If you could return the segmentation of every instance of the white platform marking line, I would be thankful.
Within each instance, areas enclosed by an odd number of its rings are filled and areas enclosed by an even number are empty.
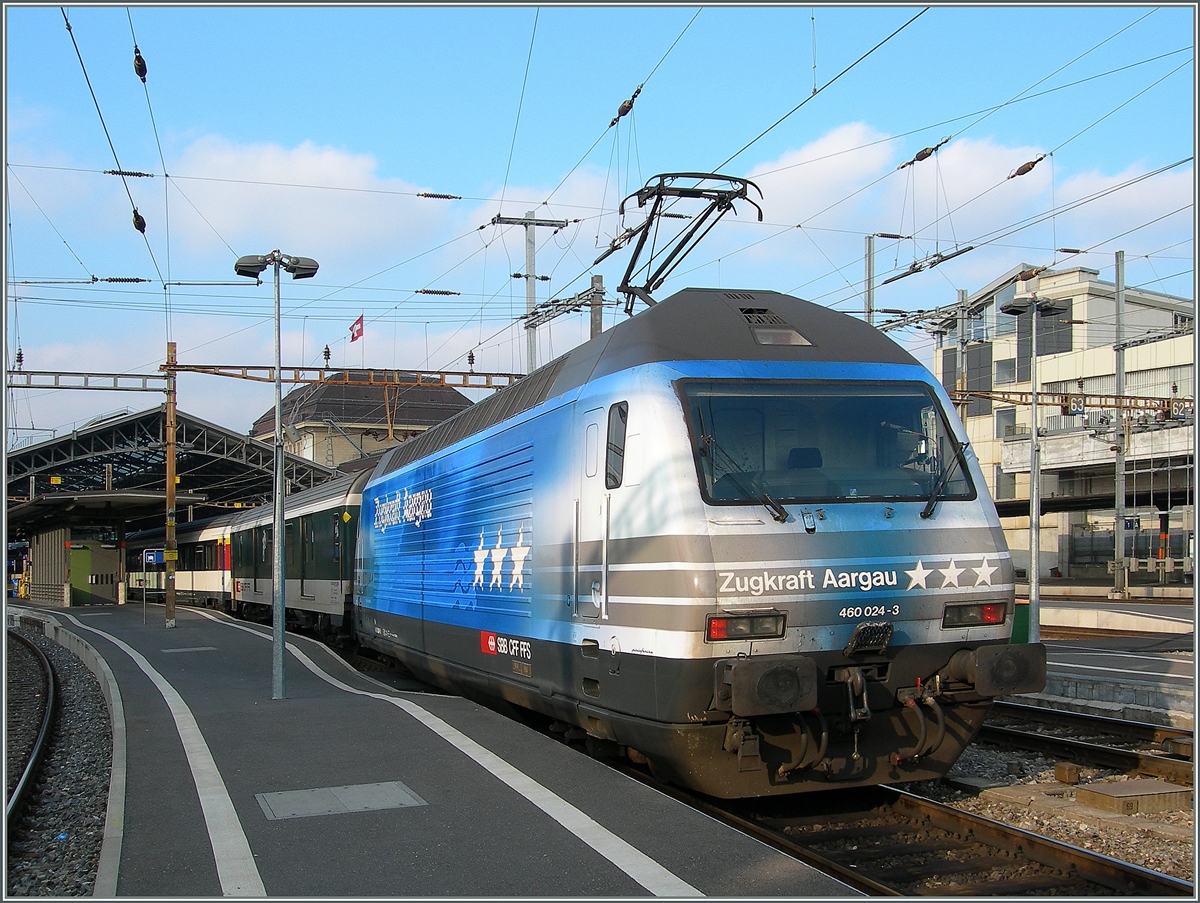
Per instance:
[[[532,803],[655,896],[702,897],[703,893],[557,795],[437,716],[409,700],[354,688],[328,674],[290,642],[285,647],[314,675],[345,692],[377,699],[401,708],[462,752]],[[262,639],[272,638],[246,626],[221,620],[225,625],[244,630]],[[197,612],[213,620],[219,620],[207,613]]]
[[[701,892],[675,875],[657,862],[599,824],[589,816],[437,716],[409,700],[356,689],[328,675],[294,646],[288,643],[288,649],[315,675],[345,691],[382,700],[402,709],[443,738],[536,806],[656,896],[704,896]]]
[[[207,828],[223,895],[228,896],[266,896],[266,892],[243,829],[215,762],[191,711],[173,686],[139,653],[123,641],[104,631],[83,624],[67,614],[80,628],[100,634],[123,650],[151,680],[162,695],[173,717],[191,770]]]

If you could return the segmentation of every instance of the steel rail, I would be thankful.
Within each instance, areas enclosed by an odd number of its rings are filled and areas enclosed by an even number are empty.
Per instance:
[[[805,840],[785,835],[781,825],[796,819],[767,813],[785,803],[813,801],[813,795],[725,801],[705,797],[661,781],[625,762],[597,755],[621,773],[746,834],[871,896],[909,895],[894,885],[944,875],[978,872],[985,876],[967,889],[948,887],[945,892],[1000,896],[1069,888],[1083,880],[1122,894],[1195,897],[1193,883],[926,799],[898,788],[884,785],[841,792],[868,792],[873,800],[863,807],[860,800],[851,812],[827,812],[815,822],[833,828],[805,838],[814,845],[838,835],[865,836],[893,833],[894,827],[875,825],[860,830],[849,823],[856,819],[885,817],[880,810],[891,809],[897,821],[931,826],[950,835],[943,841],[906,843],[885,855],[918,855],[980,843],[1003,854],[954,862],[938,862],[880,870],[874,876],[863,866],[876,857],[861,847],[844,862],[805,846]],[[986,875],[989,869],[1025,859],[1049,870],[1048,874],[991,878]],[[800,818],[811,822],[812,814]]]
[[[786,823],[789,819],[754,812],[757,800],[713,801],[656,780],[636,770],[618,765],[616,769],[833,877],[873,897],[910,895],[896,886],[910,880],[982,870],[1024,859],[1053,871],[1045,875],[986,878],[968,888],[972,896],[1000,896],[1067,888],[1083,880],[1119,893],[1160,896],[1194,896],[1193,883],[957,809],[887,785],[860,789],[872,792],[877,802],[863,811],[827,815],[830,829],[792,839],[771,822]],[[842,861],[806,846],[839,837],[866,837],[897,832],[897,826],[837,827],[858,818],[879,819],[881,806],[892,810],[898,818],[947,832],[946,849],[974,842],[1005,852],[1000,856],[879,870],[873,874],[868,862],[881,857],[861,846]],[[887,855],[917,855],[941,848],[938,840],[931,843],[910,843],[887,851]],[[945,893],[957,896],[965,891],[947,886]],[[782,798],[771,797],[768,803],[777,807]]]
[[[1189,739],[1193,737],[1193,731],[1189,729],[1121,719],[1101,715],[1054,709],[1005,701],[996,701],[993,705],[992,714],[1024,718],[1045,723],[1066,724],[1088,728],[1098,728],[1106,732],[1151,743],[1161,743],[1166,739],[1184,738]]]
[[[1193,784],[1194,765],[1189,761],[1105,746],[1079,740],[1054,737],[1039,733],[984,724],[976,739],[1073,759],[1082,763],[1117,769],[1121,771],[1160,778],[1175,784],[1189,786]]]
[[[1011,850],[1014,838],[1025,856],[1052,868],[1075,873],[1088,880],[1119,891],[1142,895],[1174,895],[1195,896],[1193,883],[1090,851],[929,800],[896,788],[889,788],[896,796],[895,808],[902,812],[927,816],[932,824],[955,831],[969,831],[977,840]]]
[[[9,639],[15,639],[31,650],[39,661],[40,666],[46,679],[46,700],[39,732],[21,776],[6,805],[6,824],[11,832],[15,816],[20,813],[33,786],[35,777],[43,759],[57,712],[57,682],[52,664],[37,645],[10,628],[7,633]]]

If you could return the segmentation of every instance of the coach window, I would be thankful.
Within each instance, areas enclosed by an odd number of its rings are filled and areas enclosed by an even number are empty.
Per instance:
[[[605,483],[607,489],[619,488],[623,479],[627,425],[628,402],[621,402],[611,406],[609,412]]]

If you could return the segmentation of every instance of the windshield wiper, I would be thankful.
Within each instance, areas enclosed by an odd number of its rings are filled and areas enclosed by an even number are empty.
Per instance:
[[[711,435],[701,435],[701,441],[714,451],[720,454],[725,465],[734,469],[746,478],[761,502],[771,511],[774,519],[781,523],[786,522],[789,515],[782,505],[761,488],[751,475],[743,468],[737,462],[730,454],[723,449]]]
[[[955,454],[947,466],[940,474],[932,489],[927,503],[920,516],[927,519],[931,516],[936,506],[952,472],[959,466],[966,468],[962,463],[961,458],[963,452],[971,443],[967,441],[955,446]]]

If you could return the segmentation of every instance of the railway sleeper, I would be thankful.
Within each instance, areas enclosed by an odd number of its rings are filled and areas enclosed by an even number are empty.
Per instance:
[[[824,851],[824,855],[832,859],[859,862],[888,858],[923,857],[950,851],[967,849],[977,845],[972,843],[943,840],[935,843],[927,842],[906,842],[902,841],[874,846],[858,846],[853,849],[845,849],[830,851]]]
[[[791,828],[787,832],[793,834],[807,846],[813,846],[845,840],[872,837],[892,837],[904,834],[912,834],[924,829],[905,822],[894,822],[886,824],[848,827],[825,830],[802,831]],[[851,819],[859,816],[851,815]]]
[[[912,894],[923,896],[947,896],[960,897],[983,896],[1005,896],[1028,895],[1051,890],[1073,890],[1080,889],[1083,882],[1078,878],[1048,874],[1037,874],[1004,879],[984,880],[968,884],[954,885],[939,884],[928,887],[919,887],[912,890]]]
[[[960,860],[948,859],[894,867],[870,872],[871,877],[878,881],[886,883],[900,883],[926,879],[932,877],[945,876],[969,873],[976,873],[982,876],[997,868],[1006,868],[1012,866],[1012,858],[996,855],[989,855]]]

